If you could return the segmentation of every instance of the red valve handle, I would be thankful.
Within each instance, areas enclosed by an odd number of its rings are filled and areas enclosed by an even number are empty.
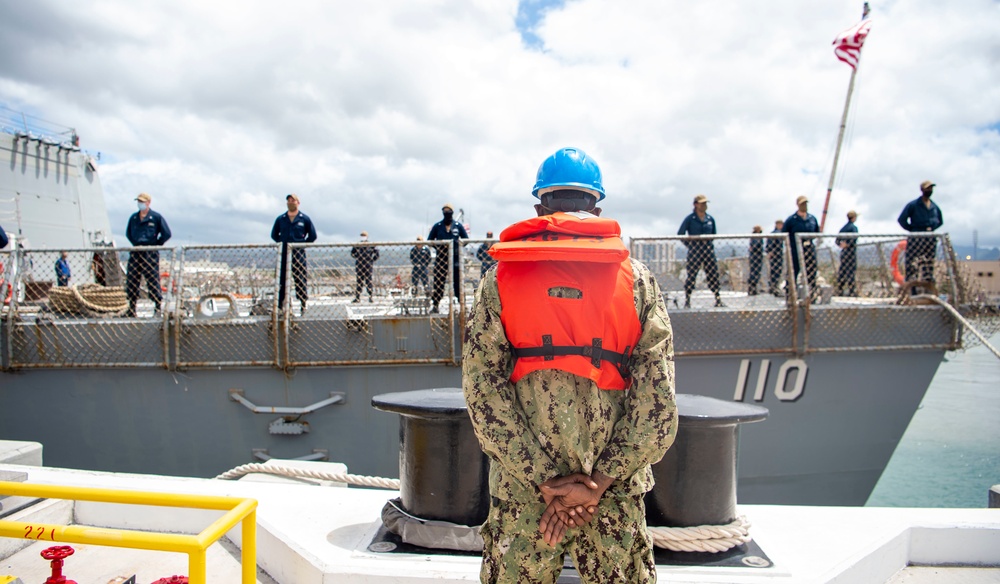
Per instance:
[[[76,552],[71,546],[55,546],[46,549],[41,552],[41,557],[51,561],[51,566],[52,574],[45,582],[45,584],[78,584],[74,581],[68,579],[62,575],[63,560]]]
[[[152,583],[153,584],[188,584],[188,578],[185,576],[179,575],[175,575],[168,578],[162,578]]]
[[[70,546],[55,546],[53,547],[47,548],[41,552],[41,557],[47,560],[61,560],[74,554],[75,550]]]

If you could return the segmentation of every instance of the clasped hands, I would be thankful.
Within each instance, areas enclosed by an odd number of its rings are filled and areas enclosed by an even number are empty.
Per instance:
[[[578,473],[550,479],[538,486],[546,507],[540,519],[539,530],[545,542],[553,547],[561,541],[569,528],[584,525],[590,521],[596,513],[598,502],[614,479],[596,471],[591,475]]]

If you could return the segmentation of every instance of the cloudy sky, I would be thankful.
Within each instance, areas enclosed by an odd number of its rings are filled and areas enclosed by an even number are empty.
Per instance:
[[[619,219],[627,236],[673,235],[697,193],[705,193],[722,233],[744,233],[792,213],[796,195],[810,195],[814,215],[820,216],[851,68],[835,59],[830,41],[860,19],[862,2],[856,0],[667,2],[660,0],[382,0],[378,2],[306,1],[35,1],[0,3],[0,105],[77,128],[84,149],[101,153],[101,175],[111,220],[119,243],[137,192],[151,192],[154,206],[168,218],[178,243],[264,242],[288,192],[298,192],[323,241],[352,241],[363,228],[376,240],[410,240],[427,232],[445,201],[463,209],[474,239],[532,214],[530,191],[540,161],[562,146],[579,146],[601,163],[606,185],[605,215]],[[862,232],[899,233],[895,218],[923,179],[934,180],[947,229],[957,244],[971,244],[974,228],[983,247],[1000,245],[1000,3],[996,0],[890,0],[872,2],[873,27],[864,49],[826,231],[840,229],[847,209],[857,209]]]

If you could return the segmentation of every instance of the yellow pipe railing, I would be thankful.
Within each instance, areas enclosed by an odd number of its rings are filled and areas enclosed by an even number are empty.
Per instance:
[[[218,510],[227,511],[197,535],[166,534],[82,526],[72,526],[0,520],[0,537],[7,537],[50,542],[76,543],[183,553],[189,556],[189,584],[206,584],[206,549],[242,521],[241,584],[253,584],[256,580],[256,500],[229,497],[131,491],[8,482],[0,481],[0,494],[33,497],[113,503]]]

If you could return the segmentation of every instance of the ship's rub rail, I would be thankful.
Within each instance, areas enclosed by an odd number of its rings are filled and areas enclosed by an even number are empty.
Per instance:
[[[406,241],[329,244],[183,246],[176,248],[99,248],[0,251],[0,301],[8,283],[11,291],[0,321],[0,364],[4,370],[55,368],[157,368],[176,370],[204,368],[373,366],[419,364],[456,366],[460,364],[462,333],[481,275],[487,240],[463,240],[456,256],[452,243]],[[960,347],[962,327],[942,306],[909,304],[893,274],[906,269],[904,254],[895,253],[906,236],[841,234],[796,239],[794,248],[803,259],[804,273],[794,280],[791,242],[786,235],[638,238],[630,242],[631,255],[649,267],[659,284],[673,324],[676,357],[769,354],[803,354],[842,351],[952,350]],[[918,235],[934,242],[935,261],[928,265],[939,293],[955,306],[966,301],[947,234]],[[121,307],[121,290],[127,290],[130,256],[135,270],[142,268],[158,277],[162,310],[156,311],[147,281],[141,284],[134,317]],[[52,286],[76,286],[94,299],[78,306],[66,301],[80,294],[50,294]],[[699,264],[688,309],[684,306],[688,265]],[[60,278],[56,263],[64,252],[71,276]],[[833,242],[847,238],[856,242],[849,257]],[[843,262],[852,261],[853,280],[843,279]],[[99,282],[116,301],[100,304],[101,290]],[[430,260],[413,251],[422,244],[432,252]],[[435,277],[444,297],[434,306]],[[288,294],[279,302],[282,278],[288,282]],[[458,296],[453,294],[453,277],[460,283]],[[157,256],[158,266],[140,264]],[[308,295],[304,314],[299,302]]]

